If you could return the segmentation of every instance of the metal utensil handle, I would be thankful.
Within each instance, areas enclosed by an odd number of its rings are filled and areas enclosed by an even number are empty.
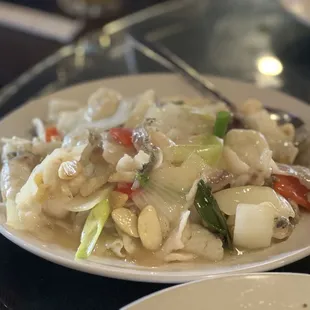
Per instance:
[[[137,49],[140,50],[149,56],[159,58],[176,72],[182,75],[182,77],[186,78],[190,84],[201,92],[202,94],[211,95],[218,100],[223,101],[232,111],[236,111],[236,106],[228,99],[216,90],[214,85],[209,81],[204,78],[200,73],[176,55],[167,48],[157,43],[154,43],[141,38],[138,39],[131,36],[131,39]],[[151,52],[153,55],[150,55]]]

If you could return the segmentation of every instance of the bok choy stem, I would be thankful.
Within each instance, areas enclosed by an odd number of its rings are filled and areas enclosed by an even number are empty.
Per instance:
[[[223,238],[226,245],[229,249],[233,249],[232,242],[232,238],[229,230],[227,224],[226,220],[219,207],[216,201],[211,192],[211,187],[206,184],[203,180],[199,180],[197,187],[197,190],[194,202],[195,207],[198,213],[207,227],[211,232],[219,234]]]

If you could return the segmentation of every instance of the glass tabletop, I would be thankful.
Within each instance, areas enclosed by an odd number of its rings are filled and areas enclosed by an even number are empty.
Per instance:
[[[276,88],[308,102],[310,98],[310,57],[310,30],[296,21],[283,11],[276,0],[219,0],[215,1],[199,0],[177,0],[161,4],[109,24],[99,31],[89,34],[78,42],[63,48],[24,74],[13,83],[0,91],[0,115],[2,116],[31,98],[81,82],[106,77],[139,73],[168,71],[165,67],[134,49],[130,43],[128,35],[143,36],[155,41],[160,41],[190,64],[203,73],[233,78],[254,83],[261,87]],[[112,309],[116,309],[145,295],[166,287],[168,285],[133,283],[89,275],[64,268],[45,261],[30,254],[0,236],[2,252],[0,264],[0,309]],[[310,258],[306,259],[282,268],[279,271],[310,273]]]

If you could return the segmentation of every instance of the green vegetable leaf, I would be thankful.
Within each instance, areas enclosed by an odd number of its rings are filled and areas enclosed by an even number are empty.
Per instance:
[[[213,132],[214,135],[220,138],[223,138],[225,135],[227,131],[227,129],[231,119],[231,114],[227,111],[221,111],[217,113],[217,115],[214,127]]]
[[[138,171],[136,175],[136,179],[139,183],[139,187],[143,187],[148,183],[149,179],[149,175],[145,173],[142,172],[144,171]]]
[[[81,236],[81,242],[75,256],[76,259],[84,259],[89,257],[93,250],[99,237],[106,222],[110,215],[110,209],[109,200],[105,199],[96,205],[91,211],[86,220]]]
[[[217,233],[223,237],[226,244],[229,249],[233,249],[232,242],[232,238],[225,218],[218,206],[217,202],[213,196],[211,191],[211,187],[206,184],[203,180],[199,180],[197,187],[197,190],[194,202],[195,207],[198,213],[209,230],[214,233]]]

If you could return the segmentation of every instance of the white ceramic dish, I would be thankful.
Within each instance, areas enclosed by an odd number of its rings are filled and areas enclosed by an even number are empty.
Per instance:
[[[279,0],[280,3],[285,10],[296,17],[299,21],[309,26],[310,26],[310,0]]]
[[[74,261],[74,252],[61,247],[56,244],[44,244],[35,238],[19,231],[14,231],[3,224],[5,220],[3,213],[0,224],[0,233],[21,247],[41,257],[58,264],[82,271],[99,275],[123,279],[150,282],[177,283],[195,280],[208,276],[246,272],[257,272],[271,270],[293,262],[305,257],[310,254],[310,214],[305,214],[289,239],[264,250],[250,253],[242,256],[230,257],[218,263],[194,263],[172,264],[156,268],[137,266],[117,259],[92,257],[84,261]],[[53,95],[53,97],[84,100],[100,86],[104,85],[116,89],[127,96],[133,96],[148,88],[153,88],[158,94],[163,96],[181,94],[192,96],[195,92],[176,76],[168,74],[150,74],[107,79],[79,85],[61,91]],[[310,124],[310,107],[295,99],[274,91],[259,89],[252,85],[221,78],[209,77],[224,93],[236,102],[241,102],[252,96],[262,101],[265,105],[290,110]],[[31,120],[35,115],[43,118],[46,113],[46,105],[48,96],[31,102],[9,115],[0,122],[0,128],[1,136],[11,137],[13,135],[24,136],[27,130],[30,129]]]
[[[129,305],[120,310],[155,310],[159,309],[164,310],[176,309],[181,310],[243,310],[247,309],[256,310],[264,310],[268,309],[273,310],[304,310],[310,307],[310,297],[309,293],[310,279],[309,275],[277,273],[266,273],[262,274],[246,274],[215,278],[173,287],[148,296]]]

